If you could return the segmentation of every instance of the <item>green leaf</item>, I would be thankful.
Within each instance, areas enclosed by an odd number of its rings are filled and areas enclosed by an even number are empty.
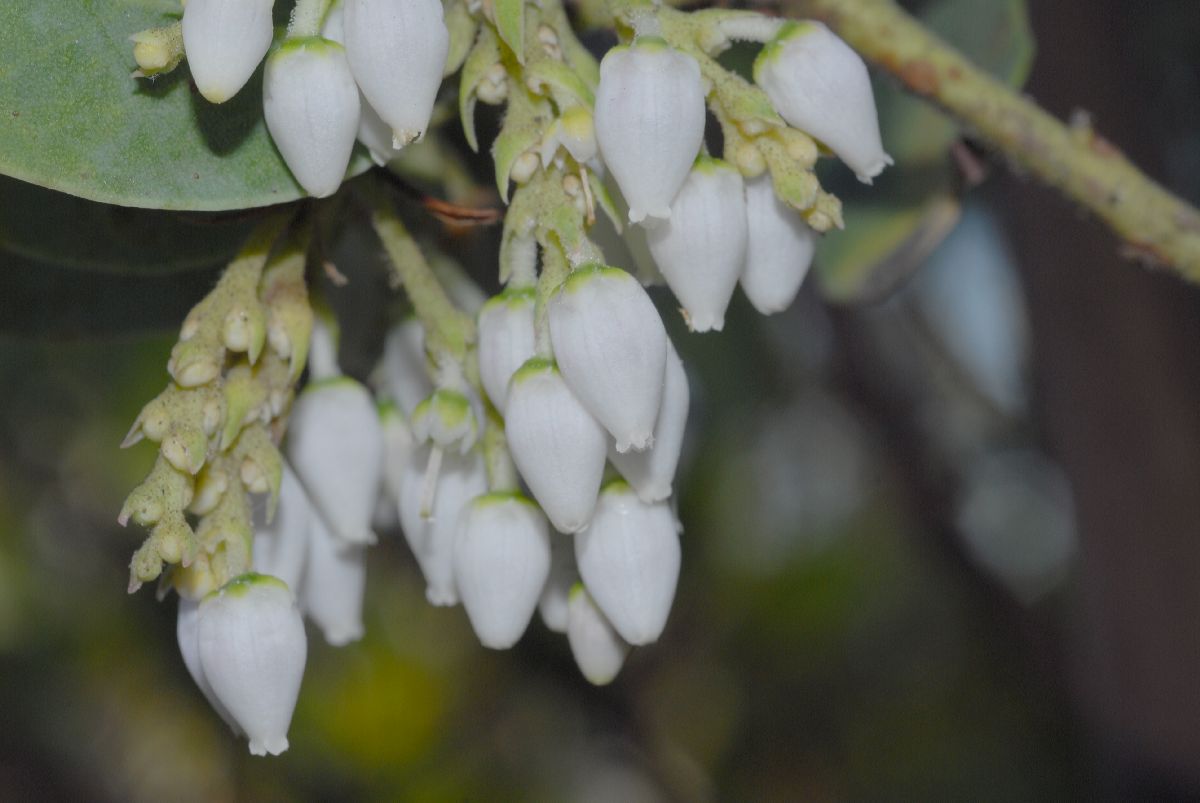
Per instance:
[[[875,82],[876,99],[885,148],[895,158],[896,166],[885,171],[871,188],[858,184],[840,167],[834,181],[823,168],[822,183],[842,199],[846,229],[825,235],[818,252],[815,271],[823,296],[837,303],[858,303],[880,299],[913,274],[957,221],[961,181],[953,170],[949,150],[962,134],[960,126],[925,102],[905,93],[889,80]],[[1031,67],[1034,47],[1025,0],[935,0],[925,6],[921,17],[928,26],[984,69],[1015,87],[1022,85]]]
[[[129,77],[135,66],[129,36],[143,29],[165,25],[179,16],[178,0],[74,0],[70,2],[11,1],[0,4],[0,173],[87,199],[126,206],[179,210],[226,210],[268,205],[294,200],[303,195],[271,142],[262,117],[261,68],[235,98],[220,106],[209,104],[192,89],[186,62],[171,73],[152,80]],[[350,167],[351,175],[367,169],[371,162],[360,149]]]
[[[71,339],[110,335],[123,335],[176,330],[190,308],[210,290],[218,278],[221,266],[213,265],[203,270],[155,276],[117,276],[50,266],[7,253],[0,253],[0,336]]]
[[[225,221],[211,214],[138,209],[97,203],[0,176],[0,254],[7,253],[31,261],[76,269],[125,274],[154,274],[193,270],[229,261],[250,231],[251,223],[240,216]]]

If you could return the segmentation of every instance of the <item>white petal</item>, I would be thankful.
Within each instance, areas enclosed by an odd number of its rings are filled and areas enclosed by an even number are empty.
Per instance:
[[[723,329],[725,312],[737,283],[745,257],[747,227],[742,176],[732,166],[722,161],[702,157],[693,168],[673,202],[670,220],[646,231],[648,247],[666,282],[684,307],[689,328],[697,332]]]
[[[746,206],[748,233],[745,269],[739,282],[751,303],[760,313],[768,315],[787,309],[793,302],[810,268],[818,236],[795,211],[778,199],[769,176],[765,175],[746,183]]]
[[[660,39],[642,36],[629,47],[618,46],[610,50],[602,60],[595,104],[595,135],[602,158],[612,172],[628,204],[630,222],[670,217],[670,205],[683,183],[702,143],[705,121],[704,91],[698,64],[692,57],[673,49]]]
[[[287,733],[303,676],[307,647],[302,617],[291,593],[279,580],[262,575],[243,575],[203,599],[198,616],[198,636],[200,663],[213,691],[249,738],[249,751],[256,755],[278,755],[288,748]]]
[[[575,565],[573,537],[560,534],[551,534],[551,561],[550,572],[538,604],[541,618],[546,627],[554,632],[567,633],[569,596],[572,587],[579,581],[578,573]]]
[[[312,38],[287,42],[268,58],[264,76],[263,98],[265,119],[271,136],[296,180],[314,197],[324,197],[335,193],[344,178],[359,127],[360,109],[359,95],[342,46],[325,39]]]
[[[361,114],[356,138],[367,148],[376,164],[381,166],[386,164],[399,155],[400,149],[394,147],[393,136],[390,127],[364,97],[360,97]]]
[[[380,407],[380,417],[384,440],[383,477],[377,500],[373,523],[378,530],[388,530],[400,524],[398,509],[404,474],[417,444],[403,415],[395,405],[385,404]]]
[[[495,649],[506,649],[515,644],[527,627],[550,572],[550,536],[548,523],[540,510],[526,498],[517,494],[493,493],[478,497],[467,505],[461,516],[454,546],[454,569],[457,588],[474,630],[484,646]]]
[[[362,611],[366,577],[366,547],[355,544],[347,544],[331,534],[319,518],[314,518],[310,528],[310,554],[300,595],[300,603],[304,612],[321,630],[328,644],[337,647],[359,640],[363,634]]]
[[[273,35],[272,12],[273,0],[191,0],[183,10],[182,29],[186,56],[197,90],[210,102],[221,103],[233,97],[247,82],[269,49]]]
[[[551,362],[536,359],[528,361],[513,377],[508,396],[506,433],[513,460],[532,493],[556,528],[563,532],[576,532],[588,525],[596,502],[605,464],[606,435],[603,428],[574,395]]]
[[[664,502],[649,504],[642,502],[627,484],[617,482],[607,486],[601,494],[591,526],[575,536],[575,552],[580,574],[590,594],[616,630],[630,644],[643,645],[656,641],[663,629],[673,600],[679,573],[681,556],[679,538],[671,508]]]
[[[576,269],[549,302],[549,326],[556,360],[564,379],[581,402],[615,438],[617,451],[649,448],[663,390],[667,345],[665,327],[646,291],[632,275],[615,268],[592,266]]]
[[[427,128],[436,94],[440,85],[449,47],[449,35],[443,20],[443,7],[440,0],[345,0],[343,21],[346,45],[351,68],[358,83],[368,101],[391,128],[396,144],[401,146],[421,137]]]
[[[690,402],[690,393],[686,371],[673,346],[669,345],[665,385],[660,409],[655,427],[653,445],[642,452],[629,451],[622,453],[616,451],[614,441],[609,442],[608,458],[644,502],[657,502],[670,497],[684,438]]]
[[[754,77],[786,122],[821,141],[838,155],[867,184],[893,161],[883,150],[874,98],[867,69],[861,57],[820,22],[803,21],[785,24],[775,38],[764,48],[755,62]]]
[[[535,301],[533,288],[505,289],[486,303],[480,312],[478,326],[479,373],[484,389],[495,408],[504,416],[509,382],[513,374],[528,360],[534,356],[534,313]]]
[[[418,404],[432,393],[433,389],[426,366],[423,329],[415,318],[409,318],[390,329],[386,337],[381,365],[383,391],[394,400],[406,416],[410,416]]]
[[[177,639],[182,657],[189,674],[211,706],[236,735],[241,735],[242,731],[227,709],[216,696],[209,683],[200,662],[198,632],[199,602],[182,595],[179,598],[177,625]]]
[[[568,609],[567,637],[575,660],[585,678],[595,685],[605,685],[611,682],[619,672],[629,651],[629,646],[613,628],[582,585],[576,585],[571,591]]]
[[[287,451],[293,467],[315,506],[338,537],[349,543],[367,544],[374,543],[375,537],[370,527],[377,492],[382,476],[383,452],[383,433],[374,402],[369,392],[355,381],[345,377],[309,385],[298,399],[292,412]]]
[[[453,547],[459,516],[469,501],[487,491],[486,471],[478,448],[464,455],[453,452],[444,454],[437,477],[429,516],[423,516],[421,510],[426,490],[426,474],[430,456],[430,447],[424,447],[414,452],[403,475],[399,503],[399,512],[405,537],[427,581],[427,601],[436,606],[456,605],[459,600],[454,578]]]
[[[274,576],[284,581],[294,594],[299,594],[308,552],[310,523],[316,518],[306,493],[288,463],[284,461],[278,503],[274,518],[267,524],[266,517],[268,498],[265,494],[256,499],[254,513],[255,535],[253,546],[253,566],[258,573]]]

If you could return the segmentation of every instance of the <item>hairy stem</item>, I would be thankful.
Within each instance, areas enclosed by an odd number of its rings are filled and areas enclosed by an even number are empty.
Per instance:
[[[1120,151],[1085,124],[1066,125],[1017,92],[985,73],[890,0],[798,0],[797,9],[804,15],[822,20],[868,60],[900,80],[906,88],[968,124],[981,139],[1010,159],[1013,163],[1100,217],[1128,244],[1128,254],[1146,262],[1171,268],[1190,281],[1200,282],[1200,213],[1142,173]]]

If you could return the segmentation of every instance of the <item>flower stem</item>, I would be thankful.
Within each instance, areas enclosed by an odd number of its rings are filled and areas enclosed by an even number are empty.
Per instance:
[[[333,0],[297,0],[292,13],[287,32],[287,39],[296,39],[318,36],[327,11]]]

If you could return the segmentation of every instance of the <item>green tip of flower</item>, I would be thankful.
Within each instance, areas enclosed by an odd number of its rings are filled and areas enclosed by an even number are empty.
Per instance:
[[[304,395],[331,390],[339,390],[348,388],[361,389],[364,387],[358,381],[350,377],[344,376],[335,376],[309,382],[301,393]]]
[[[600,263],[586,263],[573,270],[562,284],[560,292],[574,292],[581,288],[594,279],[601,278],[616,278],[633,277],[625,271],[619,268],[604,265]]]
[[[610,481],[604,485],[600,492],[602,494],[632,494],[633,490],[629,483],[624,478],[617,478]]]
[[[510,286],[504,288],[501,292],[491,298],[483,305],[482,309],[486,310],[503,304],[512,307],[518,307],[536,302],[536,287],[526,286],[514,287]]]
[[[633,47],[639,50],[650,51],[660,51],[672,48],[669,44],[663,37],[655,35],[646,35],[644,36],[638,36],[633,43]]]
[[[471,504],[477,508],[482,508],[512,503],[523,505],[535,510],[539,509],[537,505],[527,497],[519,492],[501,491],[494,491],[475,497]]]
[[[538,375],[549,372],[557,372],[557,367],[555,361],[537,356],[526,361],[514,374],[511,381],[518,383]]]
[[[263,587],[277,587],[289,592],[290,590],[286,583],[277,577],[253,572],[248,572],[232,579],[219,589],[209,593],[206,598],[228,594],[235,597],[243,596],[254,588]]]
[[[284,57],[303,52],[318,54],[344,51],[343,46],[336,42],[320,36],[311,36],[285,40],[271,55],[272,59]]]
[[[713,174],[720,171],[732,171],[736,172],[736,168],[728,162],[722,159],[702,154],[694,162],[693,169],[704,174]]]

